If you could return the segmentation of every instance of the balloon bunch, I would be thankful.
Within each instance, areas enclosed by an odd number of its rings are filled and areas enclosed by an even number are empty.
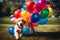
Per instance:
[[[48,17],[50,17],[51,16],[53,12],[52,7],[48,4],[46,4],[46,0],[39,0],[36,4],[31,0],[29,1],[27,1],[25,7],[24,5],[21,9],[17,9],[14,13],[14,14],[10,16],[11,19],[9,20],[13,23],[15,23],[15,20],[19,18],[23,18],[26,22],[25,26],[29,26],[27,27],[29,28],[25,27],[24,32],[25,33],[27,34],[27,29],[31,28],[31,29],[34,33],[34,28],[32,28],[36,26],[36,27],[40,24],[41,25],[46,24],[48,21]]]

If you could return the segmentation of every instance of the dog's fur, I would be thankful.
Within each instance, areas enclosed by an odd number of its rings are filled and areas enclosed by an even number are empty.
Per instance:
[[[14,31],[14,35],[16,39],[17,40],[19,39],[20,36],[21,38],[23,30],[23,26],[25,23],[25,21],[21,18],[20,18],[16,20],[16,23]]]

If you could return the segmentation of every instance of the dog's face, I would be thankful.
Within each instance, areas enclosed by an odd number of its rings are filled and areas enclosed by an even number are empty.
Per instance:
[[[19,18],[18,20],[17,18],[17,23],[16,24],[20,25],[18,26],[23,26],[26,22],[21,18]]]

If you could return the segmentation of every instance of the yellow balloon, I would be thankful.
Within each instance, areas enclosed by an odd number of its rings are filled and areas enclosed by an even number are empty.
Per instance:
[[[26,19],[29,13],[25,10],[21,12],[21,16],[26,22]]]
[[[49,7],[48,6],[49,12],[48,18],[49,17],[53,14],[53,9]]]

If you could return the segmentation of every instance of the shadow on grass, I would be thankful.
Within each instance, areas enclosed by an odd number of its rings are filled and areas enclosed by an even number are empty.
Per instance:
[[[60,32],[34,32],[33,34],[25,35],[22,36],[29,37],[45,37],[56,38],[60,38]]]

